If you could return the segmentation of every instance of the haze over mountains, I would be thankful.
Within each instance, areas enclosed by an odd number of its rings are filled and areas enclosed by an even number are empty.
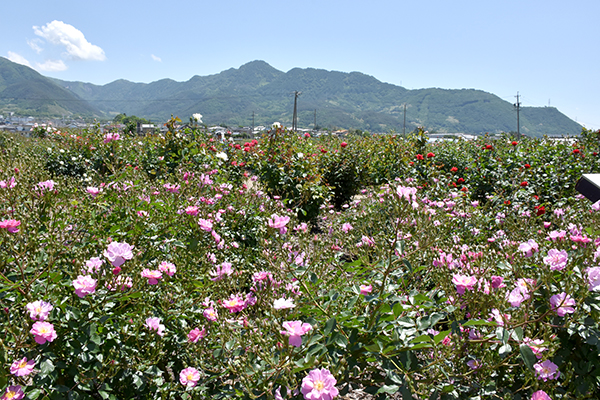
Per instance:
[[[430,131],[445,132],[459,132],[477,134],[517,131],[516,113],[513,104],[487,92],[471,89],[452,90],[433,88],[412,90],[379,81],[373,77],[357,72],[347,73],[308,68],[295,68],[285,73],[274,68],[263,61],[256,61],[209,76],[195,76],[184,83],[166,79],[146,84],[120,80],[104,85],[64,81],[45,77],[30,68],[0,57],[0,114],[12,111],[23,115],[42,116],[78,115],[112,119],[116,114],[123,113],[162,122],[173,114],[185,121],[194,113],[201,113],[205,124],[251,125],[253,116],[255,125],[269,125],[276,121],[291,127],[294,97],[292,91],[302,91],[298,100],[299,128],[313,128],[316,113],[317,126],[361,129],[373,132],[402,131],[404,122],[404,104],[406,104],[406,130],[410,131],[421,125]],[[579,134],[582,127],[553,107],[522,107],[520,114],[521,132],[533,136]]]

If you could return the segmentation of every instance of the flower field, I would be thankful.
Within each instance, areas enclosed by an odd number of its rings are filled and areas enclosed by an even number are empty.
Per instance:
[[[403,138],[392,135],[344,138],[312,137],[276,129],[256,141],[221,143],[200,130],[180,129],[173,118],[164,136],[134,137],[102,132],[99,127],[76,132],[37,127],[30,138],[0,132],[0,324],[0,388],[3,399],[332,399],[358,393],[381,399],[561,399],[600,398],[600,206],[578,195],[573,186],[584,173],[600,172],[600,133],[586,130],[575,140],[492,138],[430,143],[423,129]]]

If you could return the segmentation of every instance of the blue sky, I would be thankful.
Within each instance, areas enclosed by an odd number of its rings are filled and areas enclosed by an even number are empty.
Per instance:
[[[513,103],[518,90],[523,106],[552,106],[589,128],[600,129],[600,30],[598,23],[600,4],[598,0],[546,1],[510,0],[442,0],[300,1],[172,0],[168,2],[115,0],[92,2],[62,0],[23,0],[3,3],[0,21],[0,56],[29,65],[45,75],[66,80],[105,84],[121,78],[136,82],[150,82],[165,78],[185,81],[196,75],[211,75],[256,60],[263,60],[284,72],[296,67],[308,67],[346,72],[359,71],[383,81],[413,89],[435,87],[452,89],[473,88],[487,91]]]

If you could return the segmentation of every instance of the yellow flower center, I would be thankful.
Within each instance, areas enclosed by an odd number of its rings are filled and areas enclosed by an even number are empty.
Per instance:
[[[323,381],[319,380],[317,380],[314,384],[314,389],[319,390],[317,391],[322,391],[324,389],[325,385]]]
[[[190,380],[194,380],[194,376],[193,373],[188,373],[187,375],[187,379]]]
[[[17,394],[17,393],[13,391],[9,391],[5,393],[4,398],[7,399],[13,399]]]
[[[18,368],[23,368],[27,366],[27,361],[25,360],[20,360],[22,361],[18,364]]]

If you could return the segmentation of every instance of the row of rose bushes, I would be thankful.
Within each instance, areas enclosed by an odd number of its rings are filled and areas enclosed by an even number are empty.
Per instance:
[[[59,398],[291,398],[326,399],[359,387],[382,398],[395,393],[423,398],[471,398],[478,395],[502,398],[577,398],[598,396],[598,252],[597,209],[563,185],[544,199],[545,185],[531,180],[546,149],[535,150],[536,141],[453,144],[481,155],[477,162],[489,171],[506,169],[505,191],[484,191],[482,199],[468,178],[455,186],[463,161],[448,144],[430,146],[411,156],[414,143],[389,138],[331,143],[294,136],[286,153],[270,139],[203,153],[203,164],[180,164],[171,174],[150,177],[144,169],[115,160],[106,173],[75,177],[44,173],[48,144],[59,154],[65,139],[48,143],[7,137],[0,162],[1,236],[0,286],[1,322],[6,331],[1,352],[4,398]],[[297,216],[294,193],[263,193],[251,169],[245,182],[236,182],[231,163],[253,165],[259,173],[267,162],[302,163],[297,146],[323,146],[322,157],[369,150],[386,140],[403,149],[405,176],[373,190],[364,189],[361,197],[338,206],[320,201],[319,234]],[[571,144],[548,144],[557,160],[545,155],[569,176],[581,172],[584,157],[565,167],[561,160],[595,145],[592,139]],[[103,139],[92,152],[111,150],[113,159],[124,160],[134,146],[151,146],[143,140],[111,136]],[[532,167],[507,168],[508,160],[488,155],[495,151],[521,161],[525,156]]]

